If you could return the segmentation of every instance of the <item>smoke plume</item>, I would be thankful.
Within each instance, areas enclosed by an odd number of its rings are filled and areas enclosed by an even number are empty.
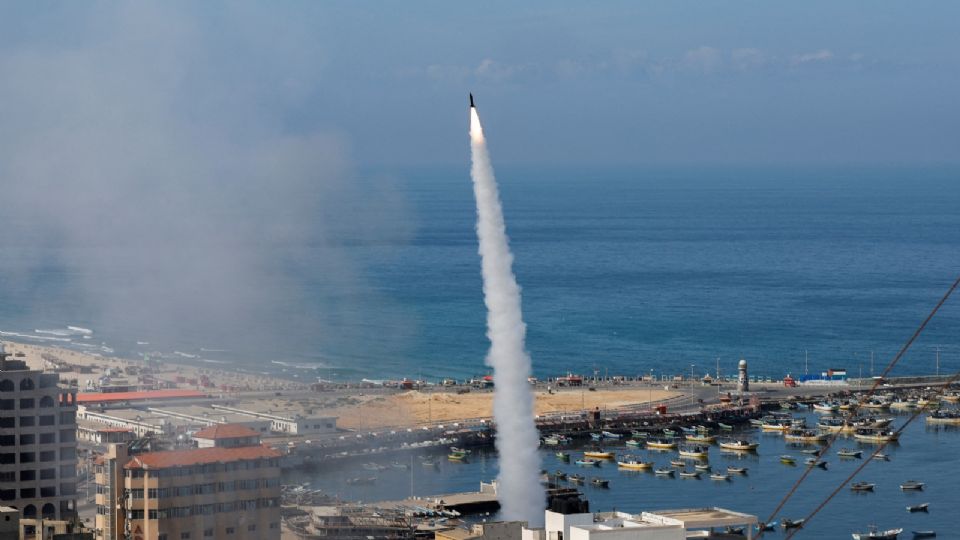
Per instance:
[[[539,482],[540,461],[538,453],[538,434],[533,421],[533,398],[528,382],[531,369],[531,360],[525,348],[525,324],[522,319],[520,290],[512,270],[513,257],[510,250],[497,186],[477,111],[471,106],[471,119],[472,177],[478,212],[477,231],[481,258],[485,303],[488,309],[487,332],[491,345],[486,361],[494,370],[495,389],[494,414],[497,427],[497,447],[500,465],[498,494],[504,520],[526,520],[531,526],[541,525],[544,516],[545,498]]]

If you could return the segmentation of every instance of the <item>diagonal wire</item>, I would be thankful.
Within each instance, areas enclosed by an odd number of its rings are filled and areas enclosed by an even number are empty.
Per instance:
[[[832,500],[834,496],[838,493],[878,455],[892,440],[888,440],[882,442],[870,456],[870,457],[859,466],[832,492],[809,514],[803,520],[804,526]],[[913,413],[901,427],[894,432],[895,436],[894,440],[898,439],[903,430],[924,412],[925,408],[921,406]],[[935,393],[935,397],[939,398],[950,386],[960,378],[960,370],[940,386],[939,390]],[[800,529],[793,529],[787,536],[785,540],[792,538]]]
[[[875,378],[873,383],[863,400],[868,400],[875,392],[887,375],[895,366],[922,332],[930,321],[960,284],[960,276],[958,276],[943,296],[915,331],[890,362],[881,374],[879,378]],[[805,480],[816,465],[816,459],[809,464],[802,474],[773,511],[764,523],[770,523],[782,509]],[[820,455],[826,453],[833,445],[843,432],[843,429],[833,434],[821,451]],[[757,539],[761,539],[766,531],[760,529]],[[851,412],[848,419],[855,415],[858,405]],[[843,428],[847,425],[846,419]]]

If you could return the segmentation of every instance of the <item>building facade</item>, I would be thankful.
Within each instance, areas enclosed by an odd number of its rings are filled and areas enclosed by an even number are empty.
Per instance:
[[[124,445],[112,445],[97,467],[97,522],[98,538],[105,540],[278,540],[280,536],[280,452],[260,444],[259,438],[254,438],[249,446],[223,446],[147,453],[129,456]]]
[[[76,413],[76,390],[60,389],[58,375],[29,369],[24,361],[11,359],[0,343],[0,504],[16,508],[24,519],[68,520],[76,517],[77,469]]]

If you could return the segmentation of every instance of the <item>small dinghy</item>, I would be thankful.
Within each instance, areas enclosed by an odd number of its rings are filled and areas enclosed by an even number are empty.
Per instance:
[[[857,482],[851,485],[851,490],[860,492],[873,491],[875,484],[867,482]]]
[[[911,513],[918,512],[928,512],[929,503],[921,503],[923,504],[907,506],[907,511]]]

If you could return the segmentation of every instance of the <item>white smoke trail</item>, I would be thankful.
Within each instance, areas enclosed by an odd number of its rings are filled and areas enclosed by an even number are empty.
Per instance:
[[[539,436],[533,420],[533,397],[528,381],[531,370],[531,360],[525,348],[525,324],[522,320],[520,290],[512,270],[513,257],[510,250],[497,186],[477,111],[472,106],[470,128],[472,155],[471,173],[477,205],[478,220],[477,225],[485,301],[488,310],[487,335],[492,344],[485,362],[494,368],[495,391],[494,402],[494,416],[497,427],[497,447],[499,458],[498,494],[503,518],[507,520],[525,520],[532,526],[541,526],[544,518],[545,496],[539,482],[540,460],[537,448]]]

